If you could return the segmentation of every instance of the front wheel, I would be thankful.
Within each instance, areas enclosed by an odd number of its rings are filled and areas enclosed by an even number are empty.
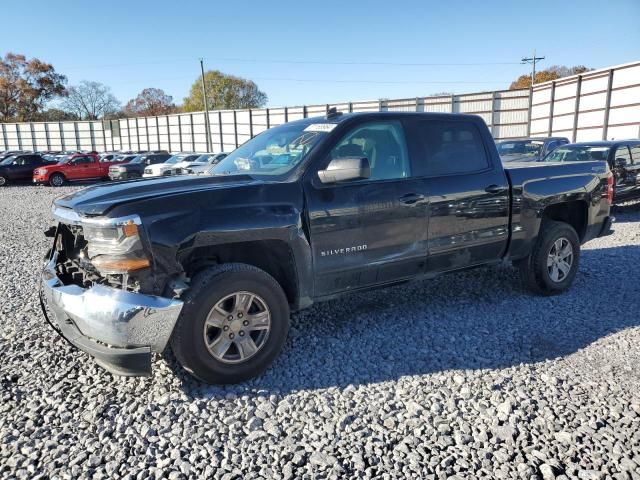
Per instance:
[[[49,182],[50,186],[55,187],[60,187],[64,184],[65,180],[65,177],[60,173],[55,173],[53,174],[52,174],[49,180]]]
[[[524,286],[535,293],[545,295],[552,295],[564,292],[572,285],[578,270],[580,255],[580,241],[575,229],[567,223],[548,220],[543,220],[540,233],[531,253],[527,258],[517,263]]]
[[[8,181],[6,177],[4,176],[0,176],[0,187],[5,186],[7,185]]]
[[[184,306],[174,330],[171,341],[172,349],[179,363],[190,373],[203,382],[225,384],[240,382],[256,376],[263,372],[279,354],[285,342],[289,327],[289,305],[283,290],[273,277],[258,268],[243,264],[223,264],[198,274],[193,278],[192,287],[184,298]]]

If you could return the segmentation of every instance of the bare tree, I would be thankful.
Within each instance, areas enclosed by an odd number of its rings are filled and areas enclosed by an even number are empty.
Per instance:
[[[72,113],[85,120],[96,120],[120,109],[120,103],[110,91],[109,87],[100,83],[91,81],[82,81],[79,85],[68,88],[68,95],[61,104],[65,111]]]

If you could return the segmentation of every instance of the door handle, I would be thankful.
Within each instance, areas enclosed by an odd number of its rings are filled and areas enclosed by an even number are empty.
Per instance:
[[[490,185],[485,188],[485,192],[493,194],[498,194],[503,193],[507,191],[507,187],[501,186],[495,184],[491,184],[493,185]]]
[[[415,204],[425,199],[424,195],[414,193],[410,193],[405,195],[404,195],[399,198],[399,201],[404,204],[409,205]]]

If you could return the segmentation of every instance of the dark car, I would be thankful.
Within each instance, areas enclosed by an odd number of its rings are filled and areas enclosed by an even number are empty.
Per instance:
[[[0,161],[1,161],[11,156],[12,156],[25,153],[31,153],[19,150],[8,150],[10,151],[5,151],[0,153]]]
[[[0,186],[3,186],[10,182],[31,181],[34,169],[48,165],[55,164],[56,160],[50,160],[45,158],[39,154],[28,153],[8,156],[0,162]]]
[[[503,167],[487,126],[479,116],[401,112],[345,114],[330,111],[326,117],[308,118],[287,123],[264,132],[240,146],[212,168],[212,175],[168,177],[91,187],[55,200],[52,209],[57,225],[47,233],[54,239],[42,276],[44,313],[63,336],[117,374],[150,375],[152,353],[162,352],[169,343],[180,365],[205,382],[234,383],[264,372],[280,352],[287,337],[290,313],[347,293],[423,279],[479,266],[514,262],[529,290],[544,295],[558,294],[570,288],[578,272],[581,244],[610,232],[613,177],[606,164],[598,162],[552,164],[541,162]]]
[[[536,137],[536,138],[505,140],[496,142],[496,146],[502,162],[531,162],[538,161],[559,146],[570,143],[568,139],[564,137]]]
[[[109,167],[109,178],[114,181],[133,179],[142,178],[145,167],[164,162],[172,156],[168,153],[155,153],[151,154],[143,154],[137,156],[127,163]]]
[[[640,198],[640,140],[617,140],[615,141],[606,141],[588,142],[565,145],[552,152],[544,158],[545,162],[594,161],[606,161],[614,175],[614,204],[634,199]]]

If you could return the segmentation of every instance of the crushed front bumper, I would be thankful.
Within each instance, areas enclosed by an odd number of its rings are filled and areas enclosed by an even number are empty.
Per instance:
[[[55,255],[45,266],[42,273],[41,302],[44,315],[55,330],[73,345],[89,354],[101,365],[114,374],[130,376],[145,376],[151,373],[151,352],[159,353],[163,351],[170,337],[183,305],[183,301],[129,292],[102,285],[95,285],[90,288],[82,288],[76,285],[64,285],[56,275],[55,266],[56,260]],[[49,318],[47,310],[51,313],[53,318]]]

